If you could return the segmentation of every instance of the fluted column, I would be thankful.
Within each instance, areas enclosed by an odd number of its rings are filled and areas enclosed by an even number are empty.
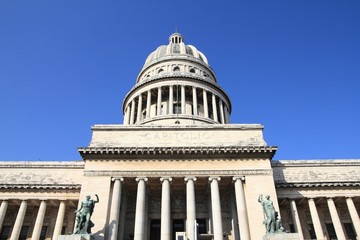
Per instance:
[[[45,200],[42,200],[40,204],[40,205],[36,219],[33,232],[32,235],[32,240],[37,240],[40,238],[41,230],[43,225],[46,209],[46,205],[47,205]]]
[[[112,197],[109,220],[108,238],[112,240],[117,240],[119,224],[120,213],[121,195],[121,183],[124,179],[121,177],[111,179],[114,181]]]
[[[162,186],[161,207],[161,240],[170,240],[171,238],[171,210],[170,187],[170,183],[173,179],[169,177],[164,177],[159,179],[162,181]]]
[[[247,209],[244,191],[243,186],[243,181],[246,179],[243,177],[233,177],[235,189],[237,212],[239,226],[240,238],[242,240],[250,240],[250,236],[247,213]]]
[[[135,100],[134,98],[131,102],[130,121],[130,125],[134,124],[135,112]]]
[[[138,97],[138,104],[137,113],[137,117],[136,121],[139,122],[137,121],[141,121],[142,111],[142,95],[140,92],[140,95]]]
[[[160,87],[158,87],[157,103],[157,116],[160,116],[161,114],[161,110],[162,94],[162,88]]]
[[[8,205],[8,201],[7,200],[3,200],[1,204],[0,211],[0,229],[2,229],[2,226],[5,218]]]
[[[203,90],[203,98],[204,116],[205,118],[209,118],[208,105],[207,94],[206,90]]]
[[[209,178],[211,190],[211,197],[212,211],[213,221],[214,233],[213,231],[214,240],[223,240],[223,233],[222,222],[221,209],[220,194],[219,189],[218,182],[222,178],[218,177],[211,177]]]
[[[347,239],[344,232],[335,204],[332,198],[328,198],[327,201],[331,217],[334,227],[338,240],[345,240]]]
[[[185,107],[185,86],[183,85],[181,85],[181,114],[185,114],[186,113],[185,110],[186,110]]]
[[[316,235],[316,236],[318,240],[322,240],[325,239],[325,236],[321,226],[320,218],[319,217],[315,202],[313,198],[309,198],[308,201],[308,203],[310,211],[312,221]]]
[[[60,203],[58,212],[57,217],[53,234],[53,240],[57,240],[59,235],[61,234],[61,229],[62,231],[63,224],[65,213],[65,209],[66,205],[65,201],[61,201]]]
[[[185,178],[186,184],[186,214],[187,212],[186,219],[186,234],[189,240],[195,240],[195,229],[196,213],[195,192],[195,188],[194,183],[197,179],[194,177],[187,177]]]
[[[212,94],[212,104],[213,116],[213,120],[217,122],[218,122],[217,108],[216,103],[216,98],[215,94]]]
[[[359,214],[358,216],[357,211],[353,202],[353,199],[351,197],[347,197],[346,199],[347,207],[348,207],[351,218],[356,234],[360,240],[360,223]]]
[[[169,114],[173,114],[174,113],[173,108],[173,85],[170,85],[169,88]]]
[[[295,199],[290,199],[290,204],[291,212],[294,223],[295,230],[298,234],[299,232],[299,237],[300,239],[304,239],[304,238],[303,234],[300,220],[299,215],[296,204]]]
[[[196,115],[194,116],[198,115],[198,111],[197,107],[198,103],[197,105],[197,100],[196,87],[192,87],[192,91],[193,105],[193,115]]]
[[[224,110],[222,101],[223,100],[219,99],[219,103],[220,115],[221,119],[220,119],[222,124],[226,123],[225,122]]]
[[[147,98],[146,113],[146,118],[149,118],[150,117],[150,113],[151,99],[151,90],[148,90],[147,93]]]
[[[10,240],[18,240],[21,230],[23,222],[25,217],[27,206],[27,201],[25,200],[24,199],[21,203],[17,216],[15,221],[11,235]]]
[[[144,240],[145,238],[145,226],[146,218],[145,220],[146,214],[146,210],[145,212],[146,206],[146,184],[147,178],[141,177],[143,178],[136,178],[137,183],[138,181],[137,195],[136,206],[135,219],[134,240]]]

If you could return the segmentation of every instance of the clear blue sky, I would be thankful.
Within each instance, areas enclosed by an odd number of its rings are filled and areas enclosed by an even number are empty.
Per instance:
[[[186,44],[194,45],[206,55],[218,78],[218,82],[229,95],[233,106],[231,123],[259,123],[265,126],[264,134],[268,145],[280,147],[274,159],[313,159],[360,158],[360,1],[301,0],[231,1],[158,1],[30,0],[0,0],[0,160],[81,160],[76,147],[87,146],[91,138],[91,126],[95,124],[122,123],[122,102],[125,95],[135,83],[136,78],[147,56],[160,45],[168,44],[168,38],[176,29],[183,34]]]

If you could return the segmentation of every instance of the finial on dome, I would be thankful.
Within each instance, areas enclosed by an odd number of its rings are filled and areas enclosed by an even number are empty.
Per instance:
[[[184,39],[183,38],[183,37],[180,33],[176,32],[172,34],[169,38],[170,43],[176,43],[174,44],[181,43],[182,43]]]

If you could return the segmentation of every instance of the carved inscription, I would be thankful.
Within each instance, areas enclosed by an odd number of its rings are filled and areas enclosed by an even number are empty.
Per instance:
[[[168,133],[163,132],[161,133],[147,133],[143,136],[147,139],[150,140],[174,141],[185,142],[191,140],[195,140],[199,141],[200,140],[202,141],[207,140],[211,138],[211,134],[210,133],[202,132],[166,132]]]

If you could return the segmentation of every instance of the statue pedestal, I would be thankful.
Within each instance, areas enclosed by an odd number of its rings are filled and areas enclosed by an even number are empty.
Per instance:
[[[298,233],[270,233],[264,236],[263,235],[263,240],[300,240],[300,237]]]
[[[94,237],[90,234],[74,234],[70,235],[59,235],[58,240],[94,240]]]

